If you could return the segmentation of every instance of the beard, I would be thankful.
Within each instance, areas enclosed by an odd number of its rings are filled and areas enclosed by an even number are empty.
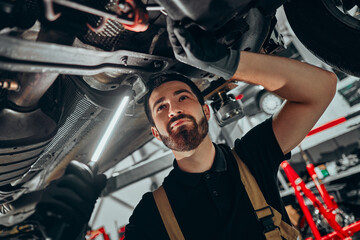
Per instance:
[[[184,114],[180,114],[170,120],[167,126],[167,131],[169,134],[169,136],[166,136],[159,134],[160,137],[165,146],[166,146],[172,150],[179,152],[183,152],[192,150],[198,147],[208,133],[208,122],[204,114],[201,120],[197,123],[194,117],[190,115]],[[191,121],[191,123],[184,124],[180,126],[175,130],[170,129],[171,124],[180,119],[187,119]]]

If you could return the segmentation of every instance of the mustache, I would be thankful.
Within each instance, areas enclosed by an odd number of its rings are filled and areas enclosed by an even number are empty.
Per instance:
[[[171,119],[170,120],[168,123],[167,129],[170,130],[170,127],[172,123],[178,120],[183,119],[188,119],[196,123],[195,118],[193,116],[185,114],[180,114],[176,116]]]

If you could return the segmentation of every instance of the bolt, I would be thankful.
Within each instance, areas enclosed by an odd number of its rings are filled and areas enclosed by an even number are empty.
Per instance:
[[[127,66],[128,57],[127,56],[123,56],[123,58],[122,56],[120,60],[123,65]]]
[[[10,80],[0,80],[0,88],[6,89],[10,91],[14,91],[18,92],[20,90],[20,86],[16,81]]]
[[[118,5],[120,10],[124,13],[127,13],[133,9],[127,4],[120,3],[119,5]]]
[[[153,67],[156,69],[161,68],[163,66],[163,62],[161,61],[154,61],[153,63]]]

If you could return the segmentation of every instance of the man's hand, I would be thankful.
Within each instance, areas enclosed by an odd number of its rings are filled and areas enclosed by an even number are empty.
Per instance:
[[[73,160],[66,169],[65,173],[61,178],[50,183],[50,184],[45,190],[40,201],[37,205],[36,210],[36,214],[42,224],[45,228],[46,233],[51,237],[55,237],[55,239],[76,239],[80,233],[84,230],[84,226],[86,226],[91,216],[95,203],[106,183],[106,178],[104,174],[94,175],[80,163]]]
[[[175,22],[168,17],[167,20],[167,29],[170,42],[173,48],[174,54],[177,60],[222,77],[229,80],[234,74],[238,67],[240,56],[240,51],[234,50],[217,43],[214,37],[198,28],[196,32],[191,32],[183,27],[179,22]]]

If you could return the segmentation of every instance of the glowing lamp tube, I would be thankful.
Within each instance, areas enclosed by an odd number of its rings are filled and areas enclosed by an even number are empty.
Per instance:
[[[97,162],[105,147],[115,127],[119,121],[121,116],[122,116],[123,111],[125,110],[130,98],[129,96],[125,96],[116,110],[114,115],[111,120],[105,132],[96,148],[96,149],[90,161],[94,163]]]

